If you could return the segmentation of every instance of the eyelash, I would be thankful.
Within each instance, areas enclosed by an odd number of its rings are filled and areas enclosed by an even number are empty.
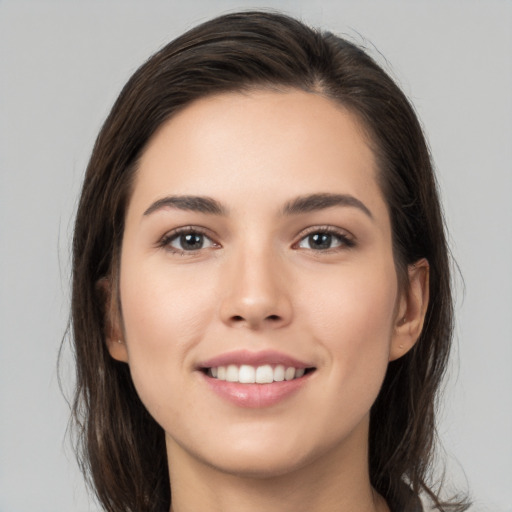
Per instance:
[[[324,249],[305,248],[308,250],[319,253],[324,252],[334,252],[355,247],[356,243],[354,239],[345,232],[340,230],[340,229],[329,226],[314,226],[301,233],[300,240],[293,245],[294,248],[298,248],[301,243],[314,235],[329,235],[338,240],[339,244],[337,247],[331,247]]]
[[[211,237],[207,235],[206,231],[200,228],[191,226],[186,226],[172,231],[164,235],[160,240],[157,245],[167,250],[172,253],[182,255],[192,255],[196,254],[203,249],[219,248],[221,246],[213,241]],[[328,235],[338,240],[338,246],[321,249],[310,248],[303,247],[304,249],[318,253],[333,252],[351,248],[356,245],[355,240],[339,229],[328,226],[320,227],[316,226],[307,229],[305,232],[301,233],[300,239],[291,246],[295,249],[300,248],[300,244],[315,235]],[[184,235],[194,235],[202,237],[210,242],[210,246],[205,248],[203,245],[197,249],[186,250],[174,247],[170,244]]]
[[[158,247],[164,248],[172,253],[180,255],[193,255],[198,253],[201,249],[205,249],[203,246],[198,249],[187,250],[183,249],[179,249],[171,245],[172,242],[178,239],[182,236],[189,235],[194,235],[203,237],[211,242],[211,246],[207,248],[216,248],[221,246],[213,241],[211,237],[207,235],[206,231],[200,228],[191,226],[184,226],[186,227],[179,228],[168,233],[163,236],[158,243]]]

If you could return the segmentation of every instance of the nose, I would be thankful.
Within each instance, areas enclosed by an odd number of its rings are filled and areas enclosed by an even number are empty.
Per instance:
[[[246,327],[254,330],[275,329],[284,327],[290,323],[293,315],[292,304],[290,298],[290,284],[283,267],[283,263],[278,256],[270,254],[270,250],[251,254],[247,251],[228,263],[225,282],[225,288],[226,292],[222,299],[220,307],[220,313],[222,321],[232,327]]]

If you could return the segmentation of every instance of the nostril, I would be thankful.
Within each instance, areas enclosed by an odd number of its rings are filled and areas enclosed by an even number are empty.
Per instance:
[[[280,326],[283,321],[283,317],[279,314],[263,315],[253,315],[250,314],[246,315],[233,315],[229,317],[229,322],[234,326],[238,326],[247,325],[252,328],[259,328],[264,324],[270,327],[276,327]]]

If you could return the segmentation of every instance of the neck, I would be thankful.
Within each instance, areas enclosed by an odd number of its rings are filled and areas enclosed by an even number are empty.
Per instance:
[[[283,474],[253,475],[242,475],[220,470],[192,456],[171,440],[167,440],[172,497],[171,512],[262,512],[295,512],[300,511],[331,512],[390,512],[383,498],[372,489],[369,479],[367,444],[367,428],[352,434],[354,440]]]

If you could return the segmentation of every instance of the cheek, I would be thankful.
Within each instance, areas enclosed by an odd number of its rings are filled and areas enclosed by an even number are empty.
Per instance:
[[[188,271],[172,272],[168,265],[162,264],[137,263],[126,258],[121,270],[121,281],[120,288],[124,329],[128,351],[128,361],[135,386],[142,400],[152,413],[157,406],[154,397],[164,397],[172,393],[173,383],[177,385],[184,372],[190,371],[191,365],[187,357],[193,349],[202,339],[213,318],[215,302],[212,298],[215,288],[213,281],[198,283],[198,277]],[[137,272],[127,270],[132,268],[137,268]]]
[[[321,276],[317,275],[314,280],[308,280],[302,284],[305,291],[301,294],[304,299],[300,305],[303,314],[308,315],[310,324],[318,329],[320,340],[326,334],[329,338],[329,343],[334,345],[361,346],[375,343],[380,344],[383,337],[388,339],[392,329],[397,295],[397,283],[393,265],[380,265],[376,264],[381,268],[343,269]],[[314,288],[308,283],[315,282]]]
[[[380,389],[387,367],[394,323],[394,314],[397,295],[397,286],[393,266],[387,265],[370,272],[340,272],[338,276],[331,276],[321,291],[319,287],[307,294],[307,298],[302,307],[302,316],[307,317],[305,324],[310,326],[311,334],[323,348],[334,384],[332,388],[336,393],[343,389],[343,395],[350,399],[342,406],[356,409],[360,409],[360,413],[367,411],[375,399]]]
[[[211,297],[215,295],[215,279],[202,279],[204,273],[194,271],[193,266],[177,270],[167,263],[164,258],[157,257],[139,263],[127,261],[121,270],[121,285],[122,309],[125,329],[128,336],[129,344],[135,346],[140,344],[179,348],[181,343],[189,344],[201,335],[211,319],[214,302]],[[138,271],[129,271],[134,267]],[[123,272],[124,267],[127,271]]]

